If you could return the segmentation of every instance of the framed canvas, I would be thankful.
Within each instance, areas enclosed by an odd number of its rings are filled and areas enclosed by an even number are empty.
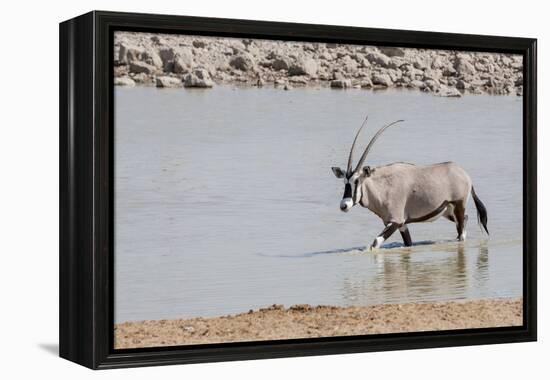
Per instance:
[[[60,356],[93,369],[531,341],[536,340],[536,39],[519,38],[95,11],[60,23]]]

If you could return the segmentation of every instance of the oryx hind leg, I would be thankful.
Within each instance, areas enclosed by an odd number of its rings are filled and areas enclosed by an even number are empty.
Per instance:
[[[412,240],[410,234],[410,233],[406,224],[403,224],[399,229],[399,230],[405,246],[409,247],[412,246]]]
[[[401,223],[389,222],[386,226],[382,232],[376,238],[371,245],[370,249],[372,249],[379,248],[385,240],[386,240],[398,229],[404,225]]]
[[[466,240],[466,232],[465,228],[466,226],[467,216],[465,213],[465,205],[461,202],[456,202],[454,209],[454,216],[457,232],[457,240],[462,241]]]

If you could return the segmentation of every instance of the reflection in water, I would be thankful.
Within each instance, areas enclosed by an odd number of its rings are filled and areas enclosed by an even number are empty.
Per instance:
[[[400,302],[404,299],[426,301],[439,299],[442,295],[446,295],[449,299],[466,298],[469,286],[475,286],[479,292],[484,292],[482,288],[489,277],[488,266],[488,256],[489,250],[486,242],[481,242],[477,248],[476,265],[469,267],[464,243],[445,244],[444,252],[432,257],[429,261],[423,260],[421,252],[414,252],[412,248],[406,253],[404,248],[395,254],[389,250],[381,250],[370,257],[377,267],[376,274],[368,279],[359,271],[343,279],[342,296],[348,303],[367,304]],[[470,253],[473,247],[469,246]],[[476,284],[471,284],[472,279]]]
[[[487,283],[488,279],[488,274],[487,276],[489,265],[489,249],[486,241],[479,244],[479,253],[477,257],[476,264],[476,269],[473,274],[473,278],[475,282],[475,287],[485,287]]]

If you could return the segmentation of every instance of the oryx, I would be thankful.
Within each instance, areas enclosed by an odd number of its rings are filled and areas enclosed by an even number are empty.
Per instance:
[[[486,208],[476,195],[469,175],[456,163],[446,162],[423,166],[402,162],[398,162],[374,168],[363,165],[370,150],[380,135],[389,127],[404,120],[399,120],[386,125],[379,129],[367,146],[354,169],[352,169],[352,159],[354,148],[361,131],[366,124],[367,117],[357,133],[351,147],[345,172],[338,167],[331,167],[337,178],[343,178],[345,184],[343,198],[340,203],[340,209],[345,213],[357,204],[367,208],[383,220],[385,227],[369,248],[377,248],[398,229],[406,246],[411,246],[412,242],[407,224],[433,221],[442,216],[456,224],[459,242],[466,238],[465,224],[468,219],[465,210],[471,192],[477,210],[478,220],[488,234]]]

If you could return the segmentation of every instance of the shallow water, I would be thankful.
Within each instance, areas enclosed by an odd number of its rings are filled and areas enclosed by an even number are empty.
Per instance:
[[[381,91],[313,89],[280,90],[219,86],[209,90],[160,89],[143,87],[116,89],[115,148],[115,321],[225,315],[274,304],[314,304],[351,305],[521,296],[522,290],[522,115],[521,97],[466,96],[462,98],[443,98],[412,91]],[[490,239],[478,229],[473,201],[468,204],[468,241],[455,243],[455,225],[446,220],[409,226],[415,246],[405,249],[397,232],[380,249],[370,253],[366,248],[383,228],[380,218],[358,205],[347,214],[338,210],[344,184],[331,173],[330,166],[344,166],[353,136],[368,112],[369,122],[359,148],[364,147],[375,130],[383,124],[400,118],[407,121],[386,131],[369,154],[368,165],[376,166],[398,161],[426,164],[452,160],[460,164],[471,176],[478,195],[488,208]]]

